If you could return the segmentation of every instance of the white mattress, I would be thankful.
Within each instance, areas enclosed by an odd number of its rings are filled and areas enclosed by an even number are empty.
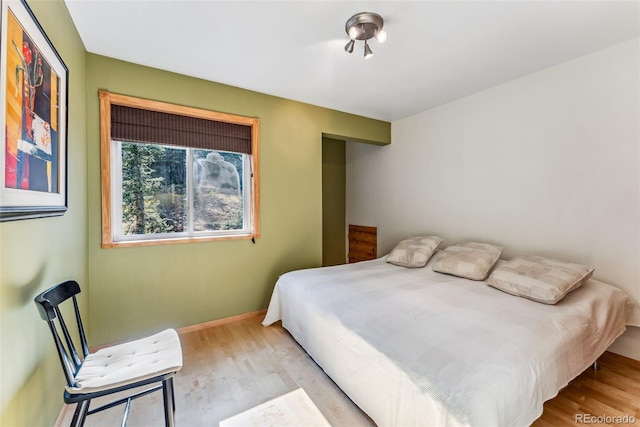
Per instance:
[[[556,305],[546,305],[510,295],[478,282],[433,272],[429,264],[424,268],[410,269],[387,264],[384,257],[377,260],[339,266],[296,271],[282,275],[276,284],[264,322],[265,327],[281,319],[283,325],[346,394],[380,426],[438,425],[457,425],[526,426],[542,414],[543,402],[555,396],[559,390],[596,360],[625,329],[625,323],[640,326],[635,304],[623,291],[592,279]]]

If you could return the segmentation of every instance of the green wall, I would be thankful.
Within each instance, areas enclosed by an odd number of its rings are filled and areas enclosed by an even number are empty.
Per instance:
[[[322,235],[323,242],[322,249],[322,266],[345,264],[346,260],[346,141],[323,137],[322,142]]]
[[[90,322],[90,335],[95,345],[144,334],[166,327],[181,327],[266,308],[276,280],[280,274],[295,269],[322,265],[322,133],[382,143],[390,142],[390,123],[378,121],[129,63],[88,53],[87,58],[88,167]],[[108,249],[101,249],[99,126],[98,89],[121,94],[168,102],[245,116],[260,118],[261,237],[253,244],[248,240],[240,240]]]
[[[75,279],[86,286],[79,301],[84,308],[88,307],[87,272],[86,123],[86,52],[62,0],[29,1],[29,5],[69,69],[68,186],[69,210],[61,217],[6,222],[0,223],[0,352],[1,404],[0,425],[4,427],[52,426],[61,408],[64,379],[48,328],[38,314],[32,298],[39,292],[61,281]]]

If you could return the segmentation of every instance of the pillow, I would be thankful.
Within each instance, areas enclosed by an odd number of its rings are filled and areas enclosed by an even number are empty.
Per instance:
[[[593,274],[594,268],[582,265],[539,256],[522,256],[503,263],[495,269],[487,281],[489,285],[508,293],[535,301],[548,304],[556,304],[570,292],[580,287]]]
[[[487,276],[494,265],[498,260],[502,252],[502,247],[486,243],[468,242],[450,246],[440,253],[433,266],[433,270],[437,272],[449,274],[473,280],[484,280]]]
[[[387,258],[387,262],[400,266],[412,268],[424,267],[435,251],[443,239],[437,236],[428,236],[424,237],[415,237],[401,241],[391,252]]]

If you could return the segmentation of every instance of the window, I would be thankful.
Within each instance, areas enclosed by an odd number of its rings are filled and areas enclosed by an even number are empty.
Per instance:
[[[258,119],[231,115],[124,96],[100,90],[102,202],[102,246],[107,247],[189,242],[206,240],[252,238],[259,237],[258,174]]]

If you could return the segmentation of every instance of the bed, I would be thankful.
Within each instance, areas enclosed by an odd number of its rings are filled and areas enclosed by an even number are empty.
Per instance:
[[[263,324],[267,326],[279,320],[294,338],[347,395],[380,426],[432,425],[437,426],[528,426],[542,414],[543,404],[594,362],[625,329],[626,325],[640,326],[637,306],[624,292],[610,285],[591,279],[556,305],[547,305],[511,295],[490,287],[486,283],[434,272],[429,262],[424,268],[405,268],[390,264],[383,257],[376,260],[338,266],[295,271],[282,275],[276,284]]]

